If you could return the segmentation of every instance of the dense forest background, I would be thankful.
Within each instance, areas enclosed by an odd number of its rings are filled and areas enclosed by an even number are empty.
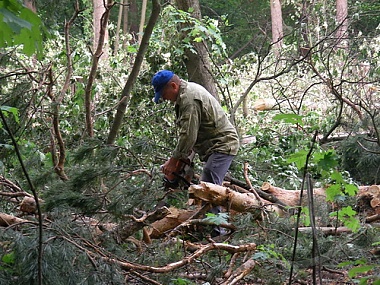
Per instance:
[[[0,284],[311,284],[380,284],[379,252],[380,188],[380,4],[378,0],[348,1],[181,0],[173,1],[122,0],[34,1],[0,0]],[[154,104],[151,80],[154,73],[163,68],[172,70],[185,79],[201,83],[218,99],[240,134],[241,148],[231,167],[224,186],[237,197],[245,195],[240,207],[229,197],[220,202],[226,211],[218,215],[204,214],[192,200],[187,188],[165,189],[159,168],[170,156],[177,142],[173,107],[169,104]],[[231,230],[229,236],[212,239],[208,234],[215,224]],[[196,175],[201,173],[202,164],[196,156],[194,186],[202,185]],[[317,199],[316,191],[323,191],[322,199]],[[250,208],[243,205],[252,201]]]

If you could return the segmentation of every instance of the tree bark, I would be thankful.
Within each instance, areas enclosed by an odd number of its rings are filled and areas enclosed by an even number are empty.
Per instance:
[[[3,227],[7,227],[18,223],[22,223],[31,222],[25,219],[18,218],[14,216],[3,213],[0,213],[0,226]]]
[[[280,0],[271,0],[270,3],[271,10],[272,32],[272,41],[274,46],[275,54],[278,56],[282,47],[283,37],[283,27],[282,12]]]
[[[113,5],[113,0],[107,0],[107,2],[104,0],[94,0],[94,52],[92,58],[92,63],[90,71],[85,89],[85,116],[87,135],[92,138],[94,136],[93,123],[93,102],[91,98],[92,91],[92,87],[94,83],[99,62],[101,56],[107,57],[106,49],[104,48],[107,44],[108,38],[108,30],[107,28],[110,11]]]
[[[348,37],[347,33],[348,27],[348,7],[347,0],[336,0],[336,20],[338,27],[336,31],[337,47],[340,48],[346,49],[348,46],[348,41],[347,43]]]
[[[317,231],[321,231],[323,234],[328,235],[339,235],[345,233],[352,233],[352,230],[346,227],[316,227]],[[302,228],[298,228],[299,232],[304,233],[312,233],[312,228],[310,227],[300,227]]]
[[[115,141],[118,132],[121,126],[126,109],[128,104],[130,100],[130,93],[134,85],[139,73],[144,57],[146,51],[149,44],[149,40],[160,13],[161,7],[158,0],[152,0],[152,12],[149,21],[147,25],[137,54],[130,74],[122,92],[122,95],[118,105],[117,111],[107,140],[107,144],[113,144]]]
[[[123,13],[122,24],[123,22],[123,33],[125,34],[125,38],[123,42],[123,48],[125,48],[127,44],[128,38],[127,36],[129,32],[129,19],[130,1],[128,0],[124,0]]]
[[[137,42],[137,37],[139,25],[138,26],[139,21],[138,16],[138,7],[136,1],[137,0],[129,0],[129,12],[130,12],[128,16],[129,20],[129,32],[132,36],[132,41],[130,41],[134,43]]]
[[[184,60],[189,78],[189,80],[197,83],[205,87],[219,102],[219,98],[216,86],[215,81],[212,75],[211,66],[207,48],[206,44],[203,40],[202,42],[192,42],[195,52],[189,49],[185,49],[185,56]],[[193,10],[191,16],[201,21],[201,13],[199,4],[199,0],[176,0],[176,2],[178,9],[188,12],[191,7]],[[188,35],[183,35],[184,38]]]
[[[195,197],[202,200],[218,206],[224,206],[229,210],[233,210],[237,212],[254,212],[265,209],[272,212],[276,212],[281,214],[281,210],[270,202],[259,198],[253,193],[240,193],[232,190],[227,187],[217,185],[210,183],[202,182],[198,185],[191,185],[189,188],[189,193],[190,197]]]
[[[141,15],[140,22],[138,38],[139,45],[141,42],[141,41],[143,33],[145,22],[146,12],[147,4],[147,0],[143,0],[142,5]]]
[[[103,49],[103,45],[107,47],[109,35],[108,34],[108,29],[103,27],[103,20],[102,18],[106,17],[108,18],[109,16],[105,14],[112,4],[112,1],[106,0],[93,0],[93,25],[94,29],[93,50],[97,50],[100,41],[102,41],[102,50],[103,58],[107,57],[106,49]],[[106,26],[108,23],[108,19],[104,19]]]
[[[116,32],[115,39],[115,43],[114,47],[113,54],[116,55],[118,51],[120,42],[120,29],[123,17],[123,14],[124,0],[121,0],[120,3],[118,16]]]

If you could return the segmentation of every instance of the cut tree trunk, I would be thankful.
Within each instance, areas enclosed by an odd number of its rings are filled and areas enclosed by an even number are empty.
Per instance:
[[[155,239],[162,237],[165,233],[175,228],[192,217],[195,214],[196,210],[183,210],[172,207],[170,207],[169,210],[170,213],[163,218],[163,219],[153,222],[149,228],[146,233],[148,234],[150,238]]]
[[[230,210],[233,210],[237,212],[256,212],[259,210],[264,210],[264,208],[268,211],[280,213],[282,212],[279,207],[268,201],[262,199],[257,195],[253,193],[241,193],[231,190],[230,188],[205,182],[202,182],[198,185],[191,185],[189,188],[189,193],[190,197],[195,197],[203,201],[208,202],[214,205],[219,206],[223,206]]]
[[[304,190],[302,203],[300,203],[301,190],[288,190],[273,186],[269,182],[264,182],[262,186],[261,185],[261,190],[274,196],[278,198],[282,202],[288,206],[295,207],[300,205],[305,206],[307,203],[308,199],[307,195],[306,190]],[[326,188],[314,188],[313,191],[314,200],[321,201],[319,202],[324,202],[326,197]]]

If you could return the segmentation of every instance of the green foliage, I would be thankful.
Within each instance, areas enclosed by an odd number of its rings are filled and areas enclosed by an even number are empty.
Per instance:
[[[368,274],[368,273],[377,272],[380,267],[378,264],[369,264],[367,260],[361,259],[360,260],[340,262],[342,263],[338,264],[339,267],[345,267],[349,266],[351,267],[348,271],[348,276],[355,281],[355,283],[363,285],[366,284],[372,284],[376,285],[380,284],[380,276],[372,274]],[[364,272],[366,275],[365,277],[361,277],[361,276]],[[372,283],[367,283],[370,282]]]
[[[257,248],[258,251],[253,255],[253,259],[257,260],[266,261],[273,259],[274,260],[280,260],[286,263],[287,262],[283,255],[277,251],[274,244],[267,244],[265,245],[259,245]]]
[[[1,110],[6,118],[10,114],[14,115],[13,116],[14,121],[18,123],[20,122],[19,120],[19,116],[18,109],[13,107],[5,106],[0,106]],[[2,126],[2,122],[0,122],[0,126]]]
[[[303,120],[302,122],[303,116],[295,114],[278,114],[273,117],[273,120],[277,121],[281,120],[285,122],[285,123],[296,124],[303,125]]]
[[[181,278],[176,278],[178,279],[173,279],[171,283],[169,284],[172,285],[186,285],[195,284],[193,283],[189,280]]]
[[[333,171],[331,175],[331,179],[335,184],[330,185],[326,190],[327,197],[327,201],[334,201],[338,200],[341,196],[352,196],[356,195],[358,189],[356,186],[349,183],[346,183],[341,173],[337,171]]]
[[[380,146],[372,139],[365,136],[360,135],[348,139],[341,144],[339,150],[342,156],[342,164],[343,168],[350,172],[351,176],[358,181],[367,184],[378,184],[380,180],[380,157],[378,153],[380,152]]]
[[[80,238],[76,241],[72,239],[72,243],[66,242],[65,237],[70,239],[69,235],[76,236],[80,235],[84,238],[89,238],[87,229],[82,228],[70,222],[70,218],[63,213],[60,213],[60,217],[53,216],[57,223],[66,223],[67,227],[64,229],[56,224],[52,224],[52,227],[44,233],[45,239],[43,257],[43,268],[44,284],[107,284],[109,282],[116,284],[123,284],[123,277],[118,270],[114,266],[105,264],[99,260],[94,263],[89,260],[88,255],[81,251],[73,244],[80,243]],[[1,232],[2,240],[0,251],[2,257],[0,271],[0,283],[5,285],[22,284],[36,284],[37,269],[36,264],[38,239],[35,231],[24,228],[20,233],[10,230]]]
[[[218,18],[220,23],[219,27],[223,36],[223,40],[226,44],[226,51],[230,56],[245,47],[242,53],[248,53],[254,50],[258,50],[266,39],[265,32],[269,33],[270,27],[267,20],[270,13],[270,6],[268,1],[257,1],[253,4],[250,0],[239,0],[219,1],[215,0],[201,1],[201,2],[202,15],[213,18]],[[249,45],[246,43],[252,43]]]
[[[25,7],[17,0],[2,0],[0,3],[0,48],[18,46],[16,45],[21,45],[24,53],[29,56],[37,52],[38,56],[42,57],[42,50],[43,36],[47,34],[39,17],[30,10]]]
[[[146,57],[151,66],[152,70],[158,70],[165,66],[175,72],[183,78],[187,78],[184,73],[185,68],[183,58],[185,50],[187,49],[195,53],[194,45],[192,44],[202,41],[207,45],[212,56],[216,61],[224,59],[226,47],[220,33],[219,25],[219,21],[209,17],[205,17],[201,21],[191,16],[190,12],[178,10],[171,6],[166,6],[162,13],[162,20],[156,28],[152,36],[147,56]],[[167,35],[168,42],[161,42],[162,35]]]
[[[348,207],[343,207],[338,211],[330,213],[331,218],[332,217],[337,217],[345,226],[349,228],[353,231],[356,232],[360,229],[360,225],[359,221],[356,216],[357,212],[353,210],[351,206],[346,206]]]
[[[212,224],[219,225],[228,223],[229,215],[228,213],[221,213],[215,214],[211,213],[207,213],[205,218],[202,220],[204,221]]]

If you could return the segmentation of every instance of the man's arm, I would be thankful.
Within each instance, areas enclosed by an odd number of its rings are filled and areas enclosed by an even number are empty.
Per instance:
[[[179,128],[178,132],[179,134],[177,145],[173,153],[173,157],[180,159],[186,159],[190,153],[197,140],[199,128],[200,128],[201,114],[201,106],[196,100],[195,102],[184,107],[180,112],[180,116],[177,121]]]

